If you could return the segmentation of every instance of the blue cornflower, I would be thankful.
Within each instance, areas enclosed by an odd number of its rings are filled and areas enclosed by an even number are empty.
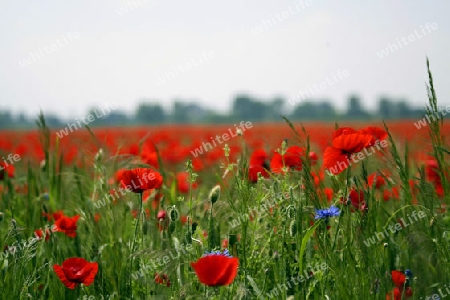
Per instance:
[[[234,256],[230,255],[229,251],[230,250],[226,249],[222,252],[219,250],[215,251],[207,252],[203,255],[203,257],[205,256],[220,255],[225,256],[231,258]]]
[[[329,208],[325,209],[316,209],[316,214],[315,219],[327,219],[330,217],[340,216],[340,212],[339,208],[338,208],[333,205]]]
[[[405,271],[405,275],[410,278],[413,278],[413,273],[408,269],[406,270]]]

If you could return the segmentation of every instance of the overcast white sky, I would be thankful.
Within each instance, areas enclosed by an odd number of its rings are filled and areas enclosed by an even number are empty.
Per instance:
[[[288,99],[329,78],[339,70],[348,70],[350,75],[332,85],[328,85],[313,96],[331,99],[340,108],[344,106],[350,93],[355,92],[361,95],[367,108],[373,108],[382,94],[408,99],[417,106],[424,106],[426,99],[425,81],[426,77],[425,57],[429,56],[436,84],[438,99],[442,106],[449,104],[450,88],[449,80],[450,62],[450,0],[423,1],[414,0],[380,1],[343,0],[339,1],[311,0],[310,5],[301,5],[299,0],[233,0],[223,1],[199,0],[168,0],[100,1],[94,0],[62,1],[3,1],[0,16],[0,109],[8,108],[14,112],[24,111],[28,115],[35,115],[41,107],[45,112],[56,113],[65,118],[84,116],[90,107],[115,102],[119,107],[129,112],[134,110],[140,98],[156,99],[168,108],[176,97],[197,101],[208,107],[224,111],[229,109],[234,95],[238,92],[248,92],[264,99],[283,96]],[[381,59],[376,53],[404,37],[414,34],[416,30],[420,37]],[[198,64],[159,85],[154,82],[178,66],[187,64],[193,60]],[[209,51],[215,55],[199,64],[198,56]],[[263,20],[273,22],[256,35],[254,29],[262,24]],[[438,28],[424,34],[425,24],[437,23]],[[80,35],[71,41],[66,37],[70,31]]]

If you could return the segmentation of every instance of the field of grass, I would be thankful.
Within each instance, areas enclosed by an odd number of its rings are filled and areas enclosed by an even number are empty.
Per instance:
[[[80,129],[58,137],[56,128],[48,129],[43,115],[39,116],[36,131],[0,131],[0,247],[0,299],[349,299],[445,299],[450,293],[450,218],[445,206],[450,203],[448,125],[441,117],[430,72],[428,96],[428,116],[436,116],[419,130],[415,120],[370,124],[292,124],[287,120],[282,124],[253,124],[244,120],[239,124],[212,126],[163,126],[159,127]]]

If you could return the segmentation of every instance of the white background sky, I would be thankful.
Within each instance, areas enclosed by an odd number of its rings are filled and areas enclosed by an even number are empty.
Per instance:
[[[207,107],[225,111],[229,110],[234,95],[239,92],[248,92],[262,99],[284,96],[286,100],[338,71],[348,69],[350,76],[316,94],[317,98],[329,98],[339,108],[344,107],[351,92],[360,94],[367,108],[374,108],[379,96],[384,94],[399,98],[406,98],[414,105],[423,107],[427,99],[425,87],[426,74],[425,57],[429,56],[441,107],[449,104],[450,36],[450,0],[420,1],[416,0],[380,1],[343,0],[339,1],[311,0],[311,5],[255,35],[251,30],[290,8],[295,11],[299,1],[239,0],[218,1],[204,0],[134,0],[138,7],[129,8],[129,0],[102,1],[92,0],[64,1],[28,0],[24,1],[3,1],[0,13],[0,109],[9,109],[16,113],[22,111],[32,117],[42,108],[44,112],[55,113],[65,118],[84,116],[91,107],[113,102],[128,112],[132,112],[141,98],[156,99],[168,108],[177,97],[188,100],[195,100]],[[421,30],[427,22],[439,24],[437,29],[384,58],[379,58],[377,53],[400,38]],[[215,57],[159,86],[154,83],[164,73],[195,58],[204,51],[213,51]],[[63,36],[71,31],[79,33],[80,37],[24,67],[18,63],[57,41],[64,45]],[[121,15],[117,12],[127,7],[129,11]],[[286,109],[293,109],[287,102]]]

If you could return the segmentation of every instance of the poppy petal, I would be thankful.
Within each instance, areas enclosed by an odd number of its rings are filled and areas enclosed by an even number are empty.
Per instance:
[[[392,278],[393,282],[397,287],[402,288],[403,288],[404,285],[406,280],[406,277],[404,273],[400,271],[393,270],[391,273],[392,274]]]
[[[239,262],[237,258],[231,258],[226,268],[224,268],[222,273],[219,278],[219,279],[216,284],[217,285],[223,286],[228,285],[232,283],[237,274],[237,270],[239,265]]]
[[[335,175],[339,174],[347,168],[349,167],[348,158],[349,157],[340,150],[332,147],[327,147],[323,155],[323,163],[324,167],[330,171],[333,175]]]
[[[332,136],[332,139],[334,139],[339,136],[349,134],[356,133],[357,131],[349,127],[341,127],[334,132]]]
[[[56,274],[61,281],[66,287],[70,289],[74,289],[76,285],[76,283],[69,280],[62,269],[59,265],[56,264],[52,266]]]
[[[196,262],[191,264],[195,271],[198,277],[200,282],[204,284],[209,286],[226,285],[230,284],[234,279],[237,273],[238,259],[219,255],[213,255],[209,256],[205,256],[201,258]]]
[[[372,136],[363,134],[355,133],[347,134],[341,135],[337,137],[332,140],[332,144],[334,148],[340,149],[348,154],[356,153],[362,151],[365,147],[369,146],[372,140]]]
[[[94,281],[96,275],[98,271],[98,263],[94,262],[95,263],[89,263],[89,267],[85,270],[89,272],[87,277],[84,279],[82,283],[86,286],[87,286],[91,285]]]

